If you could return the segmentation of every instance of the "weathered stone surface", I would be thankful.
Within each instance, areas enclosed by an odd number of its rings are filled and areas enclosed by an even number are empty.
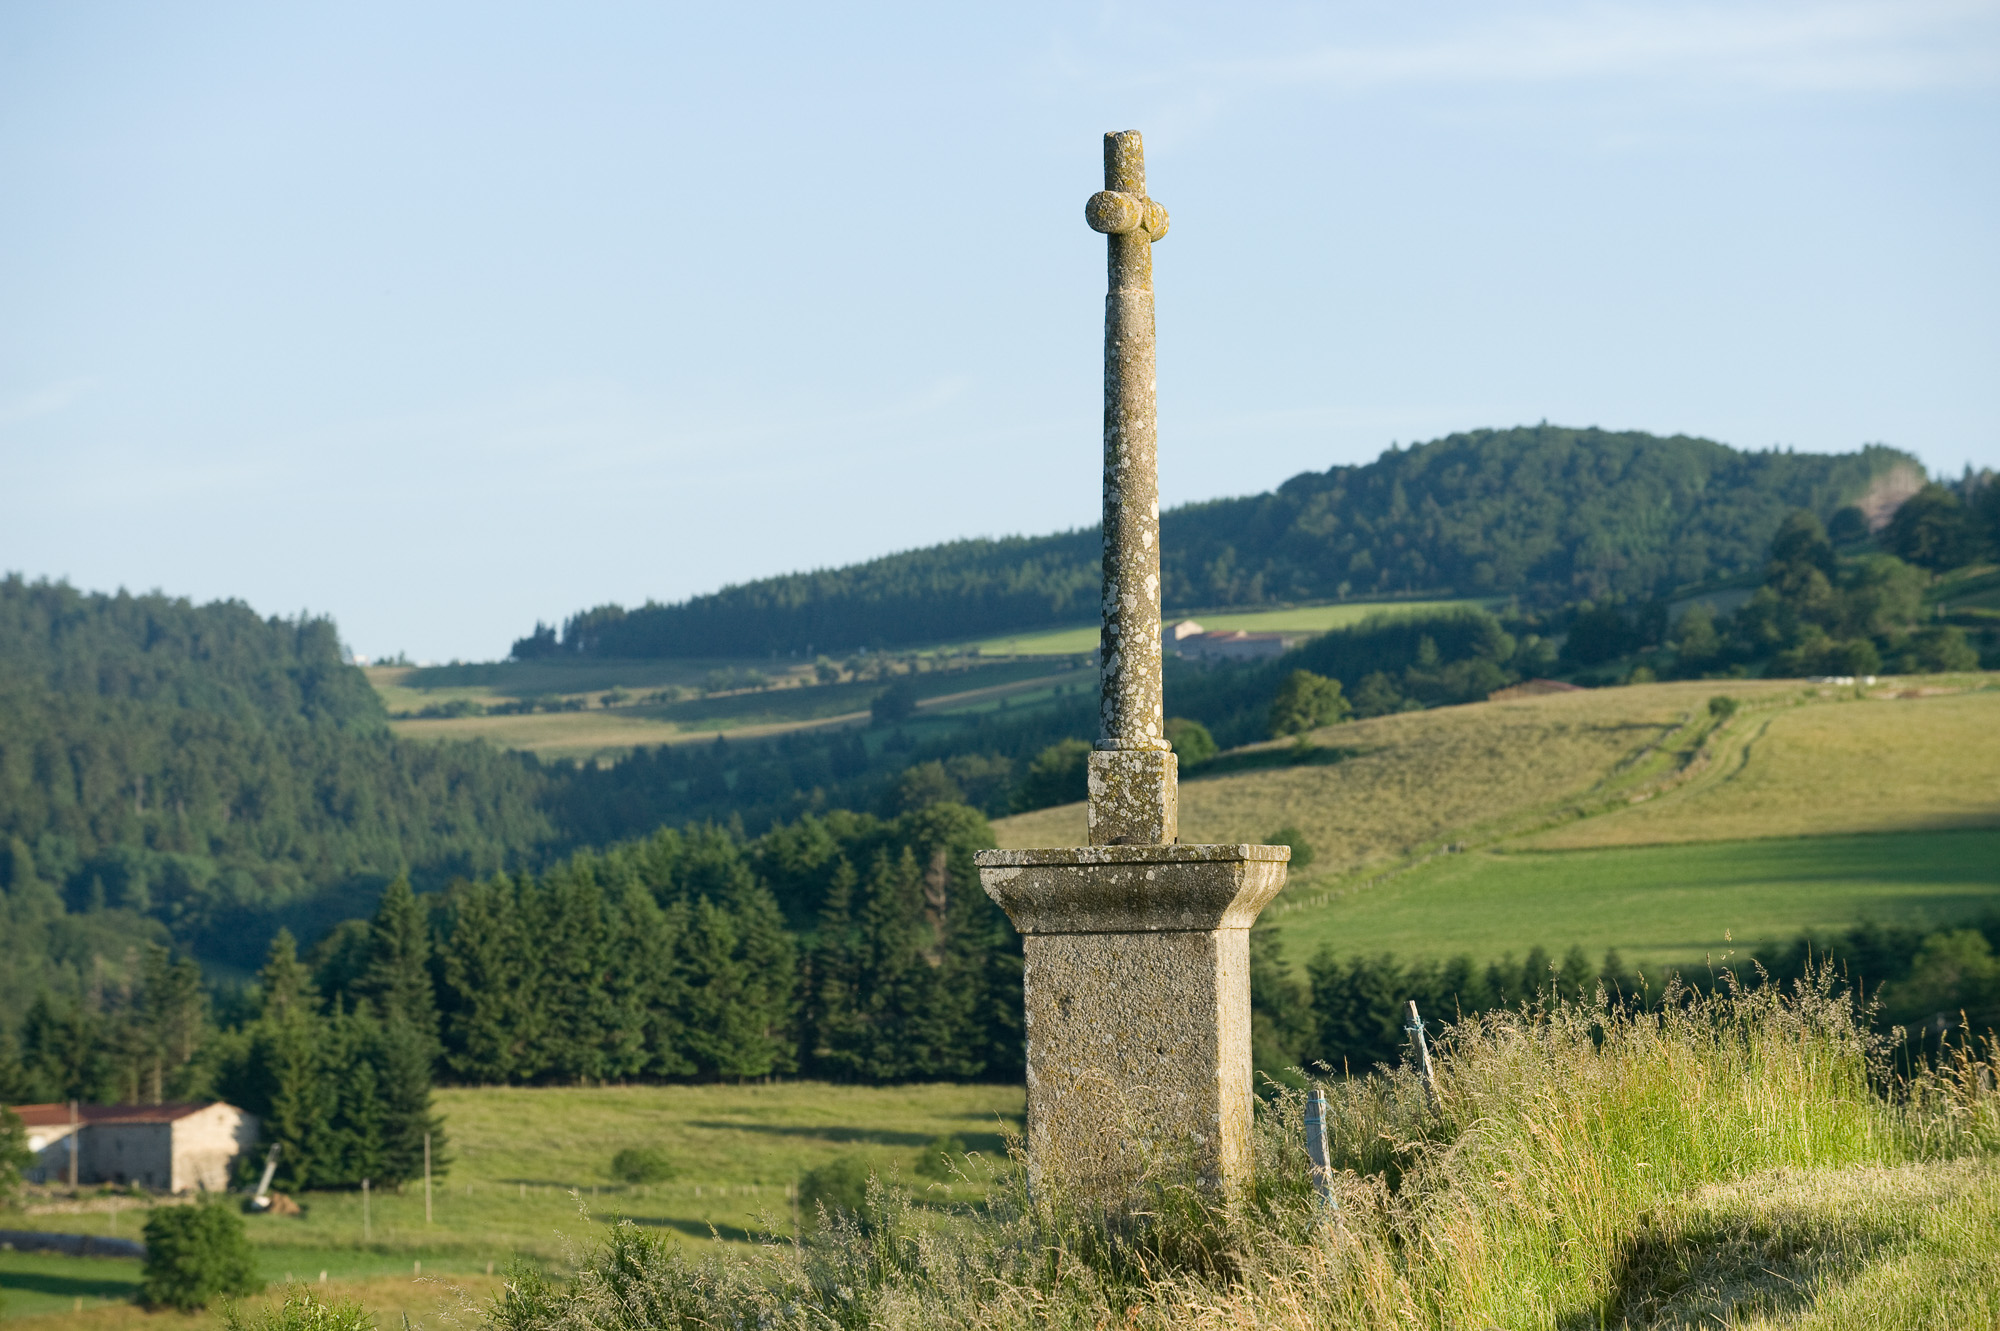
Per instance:
[[[983,886],[1024,935],[1028,1086],[1028,1140],[1034,1176],[1090,1190],[1110,1200],[1120,1197],[1149,1162],[1191,1167],[1210,1182],[1233,1189],[1250,1179],[1251,1077],[1247,938],[1249,926],[1284,884],[1289,848],[1254,845],[1103,846],[987,851],[977,856]]]
[[[1077,1187],[1111,1203],[1130,1195],[1133,1183],[1150,1167],[1173,1174],[1187,1168],[1213,1185],[1233,1187],[1250,1178],[1252,1102],[1247,930],[1029,935],[1024,941],[1024,985],[1028,1000],[1027,1131],[1032,1186]]]
[[[1241,844],[1188,846],[1109,846],[985,851],[976,856],[984,889],[1023,934],[1200,931],[1249,928],[1260,911],[1284,886],[1289,847]]]
[[[1157,209],[1160,234],[1165,235],[1166,211],[1146,198],[1143,144],[1136,130],[1106,134],[1104,147],[1105,191],[1091,198],[1085,213],[1092,226],[1107,233],[1109,274],[1106,308],[1104,376],[1103,586],[1099,750],[1166,751],[1161,708],[1160,580],[1154,313],[1149,219]]]
[[[1094,750],[1087,763],[1089,841],[1094,845],[1169,845],[1178,838],[1177,755],[1168,750]]]

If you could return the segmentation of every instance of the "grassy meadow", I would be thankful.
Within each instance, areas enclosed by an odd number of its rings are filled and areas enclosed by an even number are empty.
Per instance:
[[[1433,600],[1359,603],[1347,602],[1263,610],[1191,615],[1177,613],[1169,616],[1167,623],[1193,617],[1207,630],[1295,633],[1305,635],[1321,633],[1358,622],[1372,614],[1418,613],[1463,605],[1479,605],[1483,602],[1460,600]],[[1099,644],[1100,626],[1093,623],[1073,627],[994,637],[971,645],[984,656],[1055,656],[1095,652]]]
[[[1183,841],[1262,841],[1282,827],[1296,827],[1315,855],[1263,917],[1295,965],[1326,944],[1338,952],[1491,957],[1580,944],[1595,955],[1613,946],[1637,964],[1698,964],[1753,943],[1874,919],[1945,924],[2000,909],[2000,691],[1993,676],[1956,676],[1856,690],[1782,681],[1702,681],[1595,690],[1381,717],[1318,731],[1309,750],[1278,742],[1228,754],[1193,774],[1180,788]],[[1077,804],[1001,820],[995,827],[1002,846],[1071,845],[1084,840],[1083,807]],[[1706,702],[1721,693],[1738,701],[1736,715],[1718,723]]]
[[[290,1278],[317,1282],[321,1270],[344,1296],[351,1286],[418,1298],[434,1287],[410,1285],[419,1261],[424,1275],[479,1280],[517,1254],[558,1263],[567,1242],[621,1216],[655,1233],[689,1243],[748,1242],[767,1220],[789,1228],[795,1184],[805,1171],[852,1154],[879,1174],[900,1176],[939,1200],[977,1197],[963,1185],[930,1181],[916,1172],[934,1138],[957,1137],[969,1151],[1000,1155],[1005,1133],[1019,1130],[1025,1101],[1020,1087],[935,1085],[880,1088],[787,1083],[733,1086],[440,1089],[435,1100],[450,1135],[451,1165],[433,1189],[431,1222],[426,1224],[421,1183],[370,1195],[365,1227],[360,1193],[309,1193],[302,1215],[246,1217],[263,1277],[279,1284]],[[67,1314],[81,1297],[87,1326],[94,1307],[131,1298],[137,1287],[137,1261],[0,1251],[0,1318]],[[145,1204],[107,1192],[6,1217],[5,1226],[134,1238],[144,1226]],[[678,1172],[666,1181],[635,1186],[612,1176],[611,1157],[626,1146],[666,1150]]]
[[[1780,838],[1554,852],[1488,849],[1439,857],[1384,881],[1316,894],[1266,914],[1266,924],[1280,929],[1288,959],[1300,962],[1327,944],[1337,953],[1388,951],[1404,957],[1471,955],[1482,962],[1504,954],[1519,957],[1538,944],[1556,954],[1580,944],[1594,962],[1609,948],[1649,973],[1671,964],[1720,963],[1762,941],[1788,939],[1802,930],[1830,932],[1869,918],[1911,925],[1951,925],[2000,909],[2000,829],[1844,837]]]
[[[288,1286],[301,1283],[361,1303],[385,1326],[395,1326],[399,1315],[428,1319],[461,1303],[465,1297],[485,1298],[498,1291],[500,1266],[489,1276],[481,1263],[295,1247],[259,1246],[257,1273],[268,1284],[264,1295],[246,1301],[252,1308],[276,1302]],[[192,1314],[146,1310],[133,1303],[140,1290],[142,1262],[136,1258],[80,1258],[0,1250],[0,1319],[16,1331],[45,1326],[106,1331],[166,1325],[190,1328],[220,1327],[224,1322],[220,1308]]]
[[[639,746],[712,740],[719,734],[749,739],[816,727],[865,725],[872,700],[892,681],[884,675],[820,682],[806,663],[743,661],[643,661],[535,662],[433,667],[371,666],[366,672],[391,715],[393,729],[407,737],[437,740],[483,740],[497,747],[530,751],[547,758],[607,759]],[[941,721],[1007,706],[1034,705],[1076,685],[1075,661],[1039,659],[983,661],[921,661],[918,673],[907,676],[916,694],[916,723]],[[418,715],[456,703],[488,708],[529,703],[558,709],[479,715]],[[739,683],[753,669],[765,682],[754,685]]]
[[[1228,1198],[1192,1186],[1171,1162],[1149,1161],[1120,1124],[1106,1123],[1107,1148],[1132,1162],[1109,1207],[1070,1188],[1000,1180],[984,1210],[941,1214],[882,1189],[863,1219],[809,1236],[803,1245],[714,1252],[703,1262],[634,1228],[602,1232],[569,1281],[528,1284],[504,1302],[494,1322],[513,1331],[650,1327],[1091,1328],[1434,1328],[1932,1328],[1991,1327],[2000,1318],[2000,1099],[1992,1088],[2000,1047],[1959,1048],[1940,1065],[1900,1078],[1875,1056],[1847,1001],[1819,986],[1695,995],[1651,1012],[1571,1002],[1487,1014],[1440,1037],[1430,1085],[1407,1065],[1386,1076],[1324,1081],[1329,1171],[1324,1200],[1307,1181],[1303,1090],[1281,1091],[1256,1118],[1256,1185]]]

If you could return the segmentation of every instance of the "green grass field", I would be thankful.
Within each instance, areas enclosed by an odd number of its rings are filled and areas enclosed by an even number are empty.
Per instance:
[[[1205,629],[1316,634],[1357,622],[1373,614],[1417,613],[1453,606],[1483,604],[1466,600],[1438,600],[1361,603],[1337,603],[1253,611],[1193,615]],[[972,645],[976,651],[985,656],[1051,656],[1094,652],[1098,646],[1100,629],[1095,623],[1060,629],[994,637]],[[1191,616],[1176,613],[1167,618],[1172,623]]]
[[[1705,681],[1589,691],[1391,716],[1322,730],[1308,753],[1277,743],[1231,754],[1181,785],[1182,840],[1196,842],[1262,841],[1284,826],[1298,828],[1316,856],[1263,915],[1295,967],[1324,945],[1338,952],[1491,958],[1533,947],[1619,948],[1631,962],[1695,964],[1743,946],[1870,919],[1946,923],[2000,908],[2000,689],[1991,675],[1888,682],[1872,690],[1821,688],[1794,681]],[[1077,804],[1002,820],[995,829],[1003,846],[1078,844],[1084,840],[1083,807]],[[1742,709],[1724,725],[1712,723],[1705,703],[1719,693],[1738,699]]]
[[[8,1319],[71,1311],[80,1306],[94,1308],[109,1302],[128,1302],[138,1293],[142,1263],[137,1259],[83,1258],[0,1250],[0,1317]]]
[[[819,684],[806,664],[747,661],[724,662],[590,661],[573,663],[501,663],[436,667],[369,667],[368,674],[400,735],[433,740],[482,740],[498,747],[530,751],[549,758],[607,759],[644,745],[712,740],[718,733],[745,740],[813,727],[858,725],[868,721],[871,701],[893,682],[887,678],[851,678]],[[1079,678],[1070,662],[1031,658],[988,662],[954,661],[907,676],[915,688],[919,718],[943,718],[1044,701]],[[409,714],[441,704],[468,702],[483,706],[555,699],[583,704],[575,710],[447,717],[420,717]],[[667,699],[652,696],[666,689],[694,690],[714,670],[750,670],[764,674],[770,686]]]
[[[2000,910],[2000,829],[1829,837],[1803,837],[1557,852],[1483,851],[1441,856],[1406,873],[1344,891],[1337,888],[1266,912],[1265,923],[1280,930],[1288,958],[1299,962],[1324,945],[1340,953],[1390,951],[1406,957],[1469,954],[1482,961],[1544,945],[1555,954],[1580,943],[1595,961],[1610,947],[1644,969],[1742,955],[1748,945],[1875,920],[1906,925],[1948,925]]]
[[[142,1261],[135,1258],[73,1257],[56,1254],[0,1250],[0,1320],[48,1317],[77,1325],[73,1315],[127,1311],[140,1290]],[[420,1276],[461,1281],[485,1276],[485,1261],[448,1253],[416,1256],[411,1252],[302,1245],[259,1244],[256,1250],[258,1277],[275,1289],[296,1281],[317,1285],[324,1271],[328,1285],[351,1297],[354,1287],[375,1283],[407,1284]],[[506,1252],[497,1249],[496,1273],[506,1262]],[[176,1314],[153,1314],[155,1318],[170,1315],[176,1322],[189,1321]]]
[[[422,1183],[370,1195],[366,1220],[358,1191],[303,1195],[304,1215],[246,1218],[265,1276],[356,1281],[408,1271],[420,1259],[432,1274],[477,1274],[517,1253],[554,1261],[565,1240],[615,1216],[690,1242],[748,1241],[766,1219],[789,1228],[794,1187],[803,1172],[845,1155],[856,1155],[885,1176],[893,1172],[942,1198],[968,1199],[965,1185],[927,1180],[916,1173],[933,1138],[957,1137],[968,1150],[999,1154],[1005,1132],[1020,1130],[1025,1098],[1021,1087],[933,1085],[877,1088],[787,1082],[777,1085],[557,1088],[443,1088],[435,1101],[446,1122],[452,1163],[433,1189],[431,1222],[426,1224]],[[124,1199],[105,1198],[99,1210],[9,1216],[10,1227],[136,1237],[145,1218]],[[609,1170],[618,1149],[642,1146],[664,1148],[679,1170],[669,1181],[644,1185],[621,1183]],[[102,1259],[0,1254],[79,1279],[119,1269]],[[15,1278],[0,1265],[0,1288],[13,1288]]]

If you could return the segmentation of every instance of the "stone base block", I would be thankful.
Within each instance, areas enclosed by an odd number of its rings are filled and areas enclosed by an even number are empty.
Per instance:
[[[982,852],[978,857],[983,886],[1024,935],[1029,1149],[1035,1180],[1057,1179],[1111,1202],[1125,1197],[1141,1172],[1156,1165],[1191,1168],[1210,1183],[1233,1188],[1250,1180],[1252,1100],[1247,932],[1259,912],[1283,887],[1289,851],[1286,847],[1229,846],[1118,846]]]

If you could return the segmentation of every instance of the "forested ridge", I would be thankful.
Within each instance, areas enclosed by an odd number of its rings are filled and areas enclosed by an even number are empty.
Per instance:
[[[26,953],[73,972],[92,954],[123,952],[106,938],[173,938],[208,957],[256,965],[272,912],[316,902],[333,920],[360,910],[393,875],[412,871],[426,884],[500,869],[537,855],[557,836],[545,807],[547,779],[535,760],[470,743],[414,744],[391,734],[378,699],[360,671],[342,662],[336,630],[329,620],[262,618],[241,603],[195,604],[161,595],[95,594],[15,576],[0,580],[0,878],[10,942],[0,968]],[[18,989],[0,972],[0,996],[19,997]]]
[[[1544,425],[1463,433],[1382,455],[1372,463],[1298,475],[1267,494],[1186,505],[1162,515],[1162,596],[1171,610],[1430,593],[1517,597],[1533,607],[1608,596],[1644,599],[1754,571],[1785,513],[1803,508],[1826,520],[1893,468],[1922,472],[1914,457],[1879,445],[1843,455],[1740,451],[1705,439]],[[669,605],[601,606],[572,615],[557,632],[542,625],[515,645],[515,654],[629,657],[808,654],[948,641],[1089,620],[1097,608],[1099,536],[1093,528],[1042,537],[959,541],[848,566],[755,581]]]

